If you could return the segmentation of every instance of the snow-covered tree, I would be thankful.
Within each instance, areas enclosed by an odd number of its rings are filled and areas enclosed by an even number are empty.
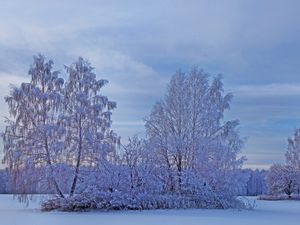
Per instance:
[[[285,154],[285,158],[286,164],[282,165],[276,164],[272,165],[267,175],[267,181],[268,191],[270,195],[275,195],[286,194],[290,199],[292,194],[300,194],[300,129],[296,129],[294,133],[294,138],[288,138],[288,143],[287,150]]]
[[[268,173],[267,178],[267,182],[269,191],[271,195],[279,195],[284,193],[285,194],[290,198],[293,193],[297,193],[299,189],[300,185],[299,178],[299,172],[293,167],[289,165],[283,165],[276,164],[272,165]]]
[[[288,138],[288,146],[287,151],[285,155],[286,159],[286,163],[291,166],[295,168],[296,170],[300,171],[300,129],[296,129],[294,133],[294,137],[292,138]]]
[[[111,159],[115,153],[115,145],[119,139],[111,129],[111,111],[116,107],[116,103],[108,100],[100,91],[107,81],[97,79],[89,62],[81,58],[66,69],[69,76],[66,85],[63,79],[58,77],[59,73],[52,70],[53,62],[46,60],[43,55],[34,56],[34,62],[29,71],[31,78],[30,83],[23,83],[18,87],[13,87],[10,95],[5,98],[9,108],[10,116],[6,121],[7,125],[3,134],[4,146],[4,161],[8,166],[11,172],[14,191],[20,193],[32,193],[41,192],[56,193],[62,198],[66,192],[73,196],[75,191],[80,173],[80,167],[84,165],[85,174],[94,171]],[[89,180],[84,180],[86,187]]]
[[[63,97],[61,93],[64,81],[63,79],[58,77],[58,71],[52,71],[53,61],[48,61],[41,55],[34,57],[34,62],[29,71],[31,78],[30,83],[23,83],[18,87],[13,87],[10,94],[5,99],[8,105],[10,116],[6,121],[7,125],[3,134],[4,146],[4,161],[9,167],[13,176],[12,183],[14,188],[22,188],[24,193],[31,191],[32,184],[38,182],[47,182],[49,187],[53,187],[56,193],[63,197],[63,194],[57,182],[57,178],[53,173],[53,164],[59,159],[59,155],[62,150],[63,145],[59,138],[64,134],[64,130],[58,122],[58,113],[62,105]],[[43,173],[37,173],[39,167],[46,167]]]
[[[106,96],[102,95],[101,90],[108,81],[102,79],[97,80],[94,70],[90,63],[82,58],[79,58],[77,62],[66,68],[69,76],[64,91],[64,114],[61,118],[66,130],[65,144],[68,154],[68,162],[75,166],[74,176],[70,191],[70,195],[74,194],[79,176],[80,166],[84,165],[88,165],[92,167],[99,167],[109,159],[110,155],[114,154],[115,145],[118,141],[117,135],[110,129],[112,121],[111,120],[111,111],[116,107],[116,103],[108,100]]]
[[[155,159],[151,153],[152,149],[150,143],[146,140],[142,139],[135,135],[128,140],[128,144],[124,145],[122,155],[122,163],[127,169],[126,176],[130,179],[128,179],[130,184],[128,185],[130,188],[129,192],[134,194],[135,193],[142,193],[161,194],[163,190],[163,181],[165,177],[162,175],[166,172],[161,170],[161,168],[156,167],[156,162],[154,162]]]
[[[232,94],[223,95],[223,85],[220,76],[213,78],[212,83],[210,84],[208,75],[195,67],[190,73],[185,73],[178,71],[172,78],[167,88],[167,92],[163,100],[156,103],[149,117],[146,121],[146,129],[149,140],[153,145],[153,152],[157,159],[157,166],[164,167],[168,172],[167,187],[169,191],[181,191],[183,171],[190,170],[194,171],[201,176],[211,186],[213,190],[222,193],[235,193],[235,188],[239,186],[242,182],[246,182],[245,178],[240,177],[238,171],[241,168],[244,158],[238,158],[243,142],[236,129],[239,124],[237,120],[223,122],[224,112],[229,109]]]
[[[128,139],[129,143],[123,147],[124,149],[123,159],[124,163],[128,168],[129,175],[130,179],[130,189],[133,190],[137,188],[137,187],[141,185],[141,180],[142,178],[140,173],[139,175],[139,168],[142,163],[141,153],[142,153],[144,145],[142,141],[136,136],[132,136],[134,137]]]
[[[256,169],[255,170],[249,169],[243,169],[242,172],[247,174],[249,177],[249,178],[247,182],[247,187],[246,185],[245,189],[242,189],[239,195],[256,196],[260,195],[267,194],[267,189],[266,178],[267,172],[266,170],[262,170]]]
[[[172,77],[164,99],[156,103],[146,123],[147,138],[141,139],[136,136],[129,138],[128,144],[120,145],[119,138],[111,129],[111,112],[117,105],[102,94],[102,88],[107,84],[107,80],[98,80],[90,63],[81,58],[66,68],[67,82],[58,77],[58,72],[52,72],[52,61],[47,61],[40,55],[34,58],[34,63],[29,72],[31,79],[31,83],[24,83],[19,87],[13,87],[10,96],[6,97],[11,117],[7,119],[7,125],[3,135],[5,155],[4,162],[9,166],[13,187],[18,189],[18,193],[57,193],[58,197],[45,202],[42,206],[44,210],[60,209],[65,210],[108,209],[203,208],[224,208],[244,206],[235,196],[246,182],[246,176],[240,171],[244,158],[238,158],[243,142],[237,131],[238,120],[224,121],[224,112],[229,109],[232,95],[224,93],[222,80],[220,76],[213,78],[197,68],[188,73],[178,72]]]

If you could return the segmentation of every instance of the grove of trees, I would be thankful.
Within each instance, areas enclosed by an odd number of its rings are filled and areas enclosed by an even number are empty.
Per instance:
[[[245,157],[238,157],[244,142],[237,130],[239,124],[238,120],[224,121],[224,113],[230,109],[232,94],[224,93],[221,76],[213,77],[195,67],[190,72],[177,71],[169,83],[164,97],[155,104],[150,114],[145,120],[146,137],[142,139],[136,136],[130,138],[125,146],[120,143],[120,137],[111,129],[112,119],[112,111],[117,107],[115,103],[102,94],[102,89],[108,82],[102,79],[98,80],[90,63],[82,58],[65,68],[66,82],[57,71],[53,71],[53,62],[38,54],[29,70],[31,81],[12,88],[10,93],[5,99],[8,105],[10,115],[6,121],[6,127],[3,133],[4,149],[4,161],[11,175],[12,189],[21,194],[40,192],[53,193],[57,195],[41,204],[44,210],[57,209],[61,210],[118,209],[190,208],[220,208],[245,207],[244,203],[235,197],[245,187],[248,177],[241,170]]]

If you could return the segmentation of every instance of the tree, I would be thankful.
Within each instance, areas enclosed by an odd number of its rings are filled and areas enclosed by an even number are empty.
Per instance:
[[[54,187],[55,191],[63,198],[63,194],[58,184],[56,177],[53,173],[53,163],[59,158],[59,154],[62,150],[62,143],[60,139],[64,132],[58,121],[58,114],[63,100],[62,91],[64,80],[58,77],[58,71],[52,71],[53,62],[50,60],[48,61],[41,55],[34,57],[34,62],[29,71],[31,78],[30,83],[23,83],[18,87],[13,87],[10,94],[5,99],[8,105],[9,111],[11,118],[6,120],[7,125],[3,134],[4,146],[4,162],[8,164],[13,176],[13,188],[22,187],[24,193],[29,191],[32,183],[40,182],[42,180],[50,184],[46,186]],[[48,167],[43,173],[37,173],[39,167]]]
[[[116,103],[111,101],[100,93],[100,89],[107,84],[107,80],[97,80],[92,68],[89,62],[81,58],[66,69],[69,76],[66,85],[63,79],[58,77],[59,73],[52,70],[53,63],[51,60],[47,61],[43,55],[34,56],[34,62],[29,71],[31,78],[30,83],[22,83],[20,87],[13,87],[10,95],[4,99],[8,104],[11,118],[6,119],[7,125],[3,134],[5,156],[3,161],[9,166],[12,176],[12,185],[16,192],[25,194],[39,192],[56,193],[63,198],[65,193],[74,194],[80,174],[80,167],[84,165],[86,173],[101,168],[115,153],[115,146],[119,140],[116,134],[110,129],[111,123],[111,111],[116,107]],[[85,180],[87,186],[89,180]]]
[[[294,138],[288,138],[288,144],[287,151],[285,155],[286,159],[286,163],[291,166],[295,168],[296,170],[300,171],[300,129],[296,129],[294,133]]]
[[[136,135],[134,136],[127,141],[129,141],[127,145],[123,146],[124,150],[123,157],[124,164],[128,167],[130,180],[130,188],[132,191],[142,184],[140,184],[142,178],[140,174],[139,173],[139,168],[142,163],[142,156],[141,154],[143,150],[144,144],[142,140],[140,140]]]
[[[124,151],[121,153],[122,163],[122,170],[126,171],[124,175],[127,177],[129,182],[125,185],[129,188],[128,192],[132,194],[142,193],[161,194],[162,190],[162,181],[165,178],[159,177],[164,173],[161,169],[156,167],[151,154],[152,149],[151,146],[147,140],[139,138],[136,134],[133,137],[128,139],[128,143],[122,146]]]
[[[242,173],[243,172],[246,173],[249,177],[246,188],[244,190],[243,189],[239,195],[256,196],[264,194],[267,194],[267,189],[266,178],[267,172],[266,170],[262,170],[254,169],[256,170],[248,169],[243,169]]]
[[[115,145],[118,141],[117,135],[110,129],[112,121],[111,120],[111,112],[116,106],[115,102],[109,101],[107,97],[102,95],[101,92],[102,87],[108,83],[105,79],[97,80],[93,68],[90,63],[82,58],[79,58],[77,62],[73,63],[70,67],[66,67],[69,77],[64,90],[64,95],[65,99],[64,104],[65,113],[62,117],[62,122],[66,129],[65,145],[67,149],[69,161],[75,167],[74,176],[70,191],[71,196],[74,194],[79,176],[79,170],[81,165],[89,165],[93,167],[101,166],[109,158],[110,154],[114,154]]]
[[[166,168],[168,172],[168,189],[171,191],[180,191],[182,184],[182,174],[184,170],[194,170],[210,183],[213,189],[221,192],[234,181],[238,182],[239,178],[234,176],[239,175],[235,171],[240,168],[245,158],[238,159],[237,155],[240,151],[244,141],[240,138],[236,129],[239,123],[237,120],[223,122],[224,112],[230,108],[231,94],[223,94],[223,85],[220,76],[213,78],[212,84],[209,84],[209,76],[201,70],[195,68],[188,74],[179,71],[172,77],[167,89],[164,99],[155,104],[149,118],[146,119],[146,131],[150,142],[154,143],[154,153],[157,157],[157,162]],[[235,185],[230,185],[233,189]]]
[[[299,194],[300,188],[300,129],[296,129],[294,133],[294,138],[288,138],[288,143],[287,150],[285,154],[285,158],[286,164],[282,165],[276,164],[272,165],[267,175],[267,182],[268,190],[271,195],[276,195],[284,193],[290,198],[293,193]]]
[[[296,192],[299,188],[300,183],[299,182],[299,172],[293,167],[289,165],[284,165],[274,164],[276,165],[272,165],[268,173],[267,178],[267,183],[270,194],[274,195],[278,195],[284,193],[285,193],[290,199],[292,194]]]

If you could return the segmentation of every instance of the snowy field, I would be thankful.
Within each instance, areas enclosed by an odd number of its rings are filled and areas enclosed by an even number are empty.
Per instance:
[[[39,209],[39,200],[33,199],[28,207],[13,199],[11,195],[0,195],[0,225],[31,225],[35,224],[52,225],[97,225],[101,224],[106,225],[129,225],[140,224],[155,225],[159,224],[166,225],[224,225],[258,225],[262,224],[279,225],[285,224],[290,225],[298,225],[300,220],[300,201],[257,201],[257,206],[255,210],[250,211],[244,210],[240,211],[236,210],[200,210],[196,209],[192,210],[167,210],[145,211],[100,212],[71,213],[63,212],[41,212]]]

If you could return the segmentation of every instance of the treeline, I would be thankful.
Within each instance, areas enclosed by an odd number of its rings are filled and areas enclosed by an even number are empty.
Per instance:
[[[266,176],[268,171],[264,170],[260,170],[256,169],[257,170],[247,169],[243,169],[242,168],[241,173],[243,173],[248,177],[248,181],[247,181],[245,186],[242,186],[237,195],[244,196],[257,196],[261,195],[269,193],[268,192],[268,190],[266,180]],[[0,194],[22,194],[22,188],[13,190],[12,189],[11,177],[8,169],[2,169],[4,170],[0,170]],[[32,192],[26,194],[54,194],[56,193],[51,190],[51,187],[47,187],[45,191],[45,189],[39,189],[40,185],[41,184],[38,184],[34,183],[32,188],[29,188],[33,191]],[[68,167],[70,171],[67,173],[71,173],[72,167]],[[65,192],[67,191],[66,189]]]
[[[240,172],[247,174],[247,175],[249,178],[247,182],[245,187],[243,188],[239,194],[239,195],[244,196],[256,196],[263,195],[268,193],[268,189],[267,184],[266,177],[268,173],[268,171],[267,170],[263,170],[255,169],[256,170],[248,169],[244,169]]]

